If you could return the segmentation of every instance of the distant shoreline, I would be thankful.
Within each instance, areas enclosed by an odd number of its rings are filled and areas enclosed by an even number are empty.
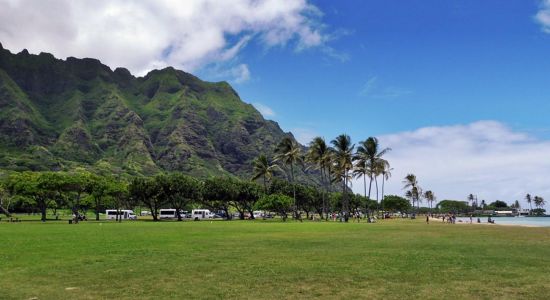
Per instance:
[[[519,224],[499,223],[489,223],[485,222],[477,223],[475,221],[471,223],[462,221],[464,222],[457,222],[454,224],[471,225],[491,225],[508,226],[512,226],[527,227],[532,228],[534,227],[539,228],[543,228],[548,226],[544,226],[529,224]],[[443,220],[439,218],[436,218],[430,217],[430,221],[434,221],[443,222]],[[473,218],[473,220],[476,220],[478,218]]]

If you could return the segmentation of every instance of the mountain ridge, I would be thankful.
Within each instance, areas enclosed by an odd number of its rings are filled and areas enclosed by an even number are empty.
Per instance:
[[[127,69],[119,67],[113,70],[96,59],[68,57],[65,61],[47,53],[31,54],[26,50],[14,54],[0,45],[0,168],[11,170],[59,170],[82,167],[132,175],[150,175],[163,171],[178,171],[199,176],[226,174],[250,176],[252,159],[263,153],[272,156],[275,145],[285,136],[293,137],[292,133],[283,131],[276,122],[265,119],[253,106],[242,101],[236,91],[226,82],[206,82],[193,75],[171,67],[151,71],[142,77],[133,76]]]

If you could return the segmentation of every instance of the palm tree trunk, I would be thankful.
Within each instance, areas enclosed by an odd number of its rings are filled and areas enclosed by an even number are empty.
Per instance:
[[[324,217],[325,207],[325,192],[323,188],[322,192],[322,210],[320,215],[321,221]],[[320,168],[321,176],[321,184],[323,187],[324,188],[325,187],[324,180],[324,171],[322,167]]]
[[[376,196],[377,204],[379,201],[379,193],[378,189],[377,176],[375,176],[375,182]]]
[[[363,177],[364,183],[364,195],[366,199],[368,199],[367,197],[366,182],[366,173],[364,173],[362,177]],[[368,200],[367,200],[366,204],[365,209],[365,217],[369,216],[368,215],[368,212],[369,204]]]
[[[372,176],[369,176],[370,180],[368,194],[368,198],[370,201],[371,192],[372,180],[373,180]]]
[[[384,213],[383,200],[384,202],[384,189],[385,179],[383,174],[382,177],[383,182],[382,180],[381,200],[381,204],[382,204],[381,208],[383,213]]]
[[[294,204],[293,202],[294,216],[295,220],[297,220],[298,215],[296,201],[296,191],[294,181],[294,176],[293,165],[292,163],[290,164],[291,170],[291,178],[293,190],[293,198]]]

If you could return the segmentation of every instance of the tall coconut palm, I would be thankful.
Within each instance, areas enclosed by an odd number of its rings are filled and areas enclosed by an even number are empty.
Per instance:
[[[393,169],[394,168],[390,168],[389,162],[385,161],[384,167],[382,171],[382,193],[381,198],[383,202],[384,198],[384,191],[385,181],[390,180],[388,179],[392,176],[391,172]],[[384,208],[385,207],[382,207],[382,211]]]
[[[360,142],[357,148],[356,156],[361,158],[362,162],[363,160],[368,168],[369,165],[372,168],[376,167],[377,163],[376,161],[384,156],[387,152],[391,151],[391,148],[387,148],[381,149],[377,137],[369,137],[364,141]],[[373,179],[374,181],[374,174],[376,173],[372,169],[370,173],[371,174],[370,178],[369,187],[368,198],[370,199],[372,184]]]
[[[532,196],[528,193],[525,197],[526,200],[530,207],[530,211],[529,214],[533,213],[532,212]]]
[[[417,202],[418,208],[419,208],[420,197],[421,193],[418,183],[416,175],[409,173],[411,174],[407,174],[403,181],[404,187],[404,189],[410,188],[410,193],[407,194],[409,194],[411,198],[413,203],[413,208],[414,206],[414,202]]]
[[[267,184],[272,178],[275,172],[281,170],[278,165],[270,162],[266,155],[262,154],[256,158],[253,162],[253,173],[252,180],[256,180],[260,178],[263,178],[264,191],[267,195]]]
[[[324,192],[322,194],[322,212],[321,219],[323,216],[326,212],[325,207],[325,194],[328,193],[328,185],[330,182],[330,173],[331,156],[332,150],[325,142],[324,138],[320,137],[315,137],[309,144],[309,149],[306,155],[306,160],[316,168],[320,171],[320,175],[321,183],[324,188]]]
[[[341,181],[342,185],[342,200],[343,212],[346,223],[349,218],[349,201],[347,195],[348,184],[351,178],[350,173],[353,167],[353,161],[352,163],[354,145],[352,144],[350,136],[345,134],[341,134],[333,140],[331,142],[334,147],[334,152],[333,156],[334,162],[334,172],[337,176],[337,180]]]
[[[293,201],[294,218],[297,219],[298,215],[296,203],[296,190],[294,182],[295,178],[294,169],[296,165],[303,164],[303,159],[301,153],[301,147],[296,141],[289,137],[284,137],[281,141],[277,146],[275,151],[276,155],[274,161],[276,162],[280,162],[289,167],[290,171],[289,181],[290,181],[293,187]]]
[[[356,178],[362,178],[363,180],[364,193],[364,197],[369,200],[371,200],[367,198],[367,185],[366,181],[367,175],[370,179],[369,173],[368,162],[363,156],[357,154],[353,156],[353,161],[354,159],[355,163],[353,171],[353,176]],[[369,203],[367,201],[366,205],[366,209],[367,217],[369,213],[368,206],[369,208]]]
[[[471,203],[472,207],[474,206],[475,196],[473,194],[469,194],[467,198],[468,202]]]
[[[539,196],[535,196],[533,200],[534,203],[537,208],[543,208],[545,204],[546,204],[544,199],[543,198]]]
[[[435,200],[436,198],[434,194],[431,190],[429,190],[424,192],[424,197],[429,204],[430,210],[432,209],[432,204]]]
[[[386,160],[381,158],[377,158],[375,161],[375,165],[369,168],[371,173],[374,177],[376,192],[376,199],[378,203],[380,201],[379,197],[378,182],[377,178],[384,173],[385,168],[389,168],[389,164]]]

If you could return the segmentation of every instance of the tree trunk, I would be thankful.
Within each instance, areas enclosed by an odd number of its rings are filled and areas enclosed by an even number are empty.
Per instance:
[[[384,212],[384,208],[383,204],[384,198],[384,190],[385,178],[383,174],[382,176],[382,181],[383,179],[382,183],[381,198],[381,207],[383,214]]]
[[[41,212],[41,221],[44,222],[46,221],[47,205],[45,201],[40,201],[39,204],[39,208]]]
[[[343,200],[343,210],[344,218],[345,222],[348,222],[349,216],[348,212],[349,210],[349,206],[347,196],[347,169],[344,174],[343,187],[343,196],[342,194]]]
[[[372,180],[373,180],[371,176],[369,176],[370,180],[369,185],[368,196],[369,201],[370,199],[371,194]]]
[[[8,210],[1,205],[0,206],[0,213],[4,213],[3,214],[7,216],[5,217],[10,217],[11,215]]]
[[[290,164],[291,170],[291,179],[293,190],[293,198],[294,204],[293,202],[294,216],[295,220],[299,219],[298,218],[298,214],[296,202],[296,191],[294,183],[294,179],[293,164]]]

